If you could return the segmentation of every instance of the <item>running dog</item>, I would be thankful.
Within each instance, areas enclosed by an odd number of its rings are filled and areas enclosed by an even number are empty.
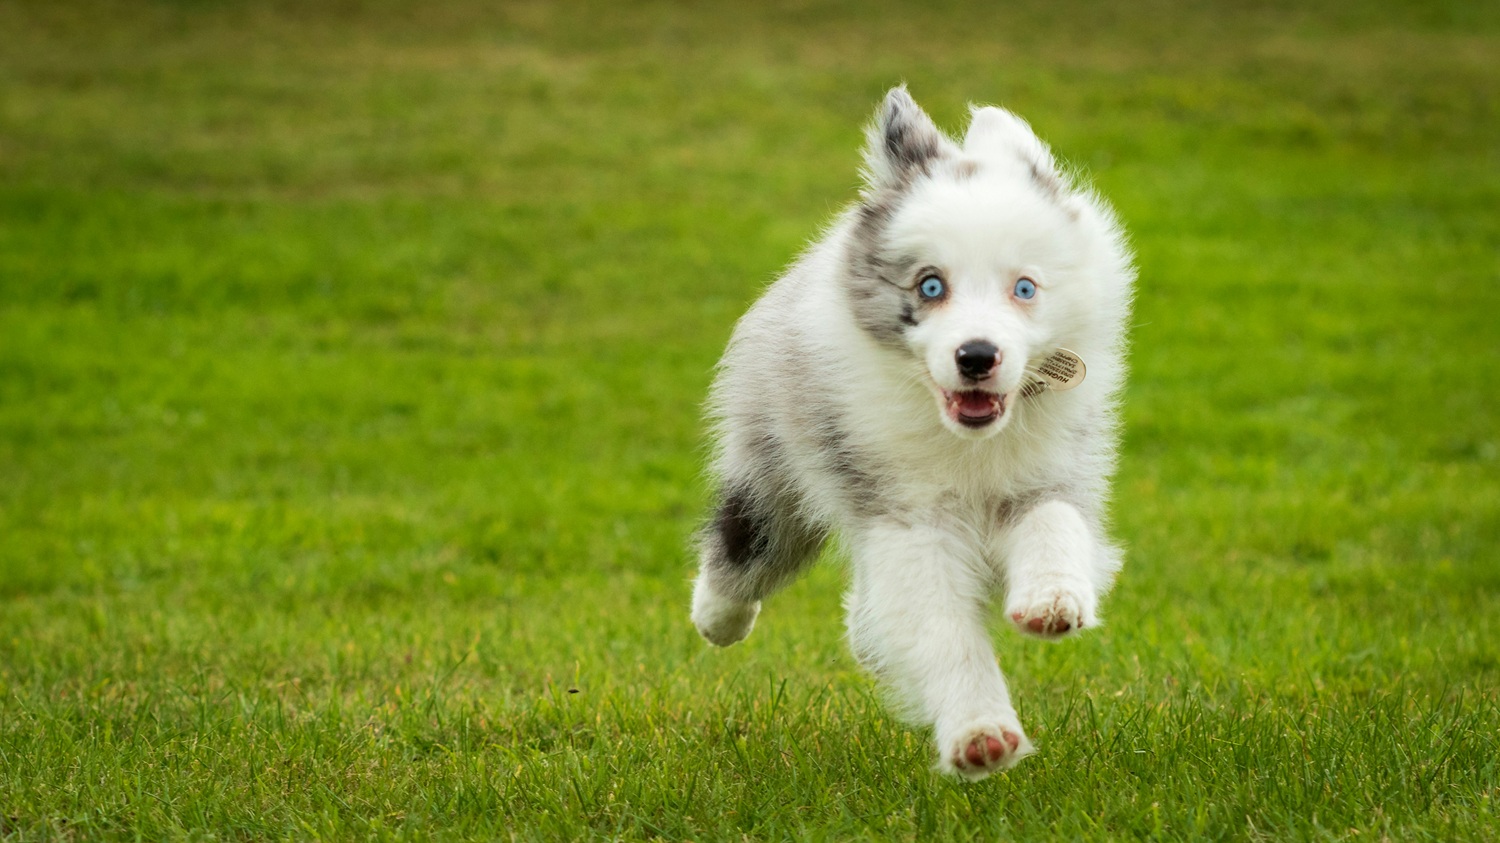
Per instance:
[[[1002,108],[976,107],[961,144],[941,133],[901,86],[890,91],[867,132],[863,192],[739,321],[720,365],[710,398],[717,506],[698,538],[700,561],[691,618],[704,639],[728,647],[750,634],[763,600],[796,578],[835,534],[851,559],[852,584],[846,600],[849,639],[855,656],[882,681],[905,717],[934,730],[940,770],[977,780],[1034,751],[1012,704],[986,628],[987,606],[997,594],[1018,632],[1053,640],[1099,624],[1099,603],[1121,565],[1121,552],[1105,533],[1105,508],[1117,441],[1116,401],[1125,372],[1125,336],[1135,272],[1122,230],[1102,198],[1074,182],[1024,121]]]

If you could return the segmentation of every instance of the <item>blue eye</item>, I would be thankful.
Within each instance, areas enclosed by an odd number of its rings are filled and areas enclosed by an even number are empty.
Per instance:
[[[943,281],[935,275],[929,275],[924,278],[919,287],[919,291],[921,296],[926,299],[936,299],[943,295],[945,291],[945,285]]]
[[[1022,277],[1016,283],[1013,291],[1015,296],[1020,299],[1032,299],[1036,293],[1036,287],[1034,282],[1028,278]]]

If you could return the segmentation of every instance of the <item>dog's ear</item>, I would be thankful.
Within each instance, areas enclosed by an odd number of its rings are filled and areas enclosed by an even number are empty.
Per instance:
[[[877,191],[901,186],[920,173],[927,172],[935,159],[957,154],[957,147],[942,134],[901,85],[890,90],[867,132],[867,144],[865,152],[865,178],[870,188]]]
[[[1025,121],[1010,111],[992,106],[971,108],[971,124],[965,136],[963,149],[966,154],[992,161],[1018,161],[1029,169],[1032,176],[1043,189],[1060,197],[1067,192],[1067,184],[1049,148],[1037,136]]]

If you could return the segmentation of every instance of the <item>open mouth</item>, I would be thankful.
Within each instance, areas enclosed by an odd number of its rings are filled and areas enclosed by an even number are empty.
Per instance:
[[[951,391],[943,389],[946,413],[956,422],[970,428],[983,428],[1000,418],[1005,411],[1007,395],[979,389]]]

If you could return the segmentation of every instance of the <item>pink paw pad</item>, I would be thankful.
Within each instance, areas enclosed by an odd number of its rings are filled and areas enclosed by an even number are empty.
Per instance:
[[[1049,620],[1042,617],[1034,617],[1024,621],[1024,613],[1016,612],[1011,615],[1012,620],[1019,625],[1023,625],[1033,633],[1051,635],[1063,634],[1072,630],[1073,626],[1071,622],[1057,616]]]
[[[1002,731],[1003,743],[1001,739],[988,735],[977,736],[965,746],[961,754],[954,759],[955,766],[963,771],[972,767],[981,768],[993,767],[1003,760],[1006,756],[1016,751],[1020,744],[1020,736],[1008,731]]]

